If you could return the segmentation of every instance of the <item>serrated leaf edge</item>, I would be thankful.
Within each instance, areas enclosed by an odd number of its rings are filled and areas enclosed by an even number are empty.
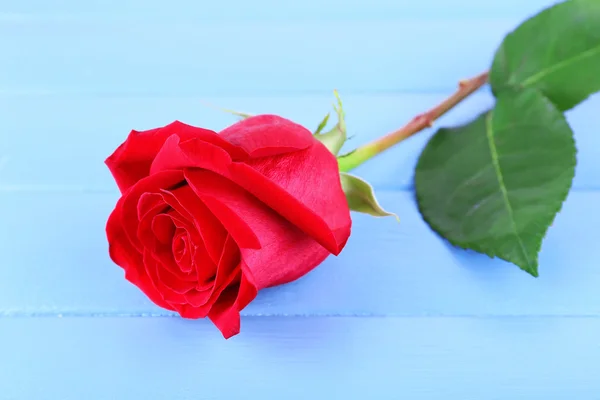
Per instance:
[[[497,258],[513,264],[510,260],[505,259],[490,249],[474,243],[453,240],[445,236],[440,227],[428,218],[426,213],[421,206],[422,198],[419,194],[419,190],[414,190],[417,207],[422,218],[430,227],[430,228],[444,240],[453,245],[466,251],[474,251],[478,253],[483,254],[493,259]],[[571,170],[564,171],[571,176],[571,183],[563,192],[559,193],[561,201],[558,202],[558,206],[550,210],[549,215],[550,215],[548,227],[536,237],[535,246],[535,255],[534,260],[537,264],[545,235],[553,224],[557,216],[561,211],[572,187],[574,174],[574,168],[571,174]],[[443,134],[443,131],[448,131],[465,126],[473,122],[487,114],[493,113],[493,109],[481,114],[471,121],[456,128],[441,128],[428,139],[430,141],[439,134]],[[522,270],[536,278],[540,275],[537,266],[533,271],[529,271],[517,265]],[[559,111],[568,126],[568,122],[562,112],[556,107],[552,101],[542,94],[546,101]],[[417,161],[416,169],[418,169],[424,153],[422,150]],[[573,162],[575,166],[577,162],[577,149],[574,145],[575,151]],[[575,141],[572,135],[572,143],[575,145]],[[415,189],[418,186],[415,178]],[[541,94],[539,90],[536,91]]]

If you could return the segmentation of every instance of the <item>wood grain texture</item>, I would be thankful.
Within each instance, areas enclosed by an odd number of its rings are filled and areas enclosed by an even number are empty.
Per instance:
[[[0,319],[1,342],[0,385],[3,399],[122,399],[173,400],[288,399],[292,400],[323,399],[331,400],[362,399],[394,400],[400,398],[419,400],[475,399],[498,400],[536,400],[595,399],[600,391],[600,382],[597,378],[597,361],[600,356],[600,320],[596,318],[313,318],[254,318],[243,318],[244,333],[228,341],[223,340],[217,330],[205,321],[193,322],[170,318],[54,318]]]

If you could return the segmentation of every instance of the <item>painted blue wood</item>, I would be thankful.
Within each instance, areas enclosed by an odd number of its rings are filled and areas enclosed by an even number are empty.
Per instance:
[[[245,333],[225,342],[214,327],[204,322],[190,322],[172,318],[96,318],[0,319],[0,330],[5,340],[0,341],[0,386],[2,399],[111,399],[178,400],[285,399],[296,400],[317,399],[446,400],[450,399],[531,400],[597,399],[600,392],[598,371],[600,320],[584,318],[267,318],[244,318]]]
[[[97,17],[85,19],[17,18],[0,20],[0,44],[3,72],[0,76],[1,92],[16,93],[84,93],[132,95],[146,94],[179,95],[282,95],[330,92],[334,88],[347,92],[445,91],[454,88],[458,79],[477,73],[489,66],[493,53],[504,35],[521,21],[523,17],[516,15],[502,18],[419,19],[316,21],[233,21],[129,20],[125,18],[114,20]]]
[[[314,129],[326,113],[332,111],[333,92],[321,95],[268,97],[136,96],[132,97],[81,95],[0,95],[0,111],[5,134],[0,150],[0,191],[90,190],[97,191],[115,191],[116,187],[103,162],[125,138],[131,129],[149,129],[167,124],[176,119],[192,124],[218,130],[234,122],[235,118],[205,104],[211,104],[253,113],[277,113]],[[396,129],[416,115],[440,102],[447,94],[346,95],[342,92],[350,138],[344,149],[348,150]],[[579,152],[574,188],[583,190],[600,189],[600,137],[598,130],[600,119],[597,111],[600,107],[600,95],[596,95],[567,114],[575,133]],[[423,147],[436,127],[414,137],[356,170],[357,174],[366,178],[378,189],[411,189],[415,163]],[[493,105],[493,98],[486,89],[466,101],[437,123],[435,127],[450,126],[465,123]]]
[[[545,240],[541,256],[541,277],[535,280],[507,263],[452,248],[429,230],[418,214],[410,187],[415,159],[433,130],[422,133],[356,171],[376,184],[383,205],[399,214],[402,222],[354,215],[355,229],[345,251],[295,283],[264,291],[243,313],[242,334],[226,342],[208,321],[184,321],[156,307],[122,278],[122,271],[107,258],[104,224],[118,194],[102,160],[122,141],[129,130],[151,128],[177,119],[218,130],[233,121],[230,116],[204,106],[203,101],[244,111],[279,113],[313,128],[330,108],[333,88],[339,89],[345,102],[351,137],[348,149],[393,130],[455,89],[457,80],[484,70],[503,35],[525,18],[554,0],[419,0],[192,1],[130,0],[0,0],[0,342],[0,399],[366,399],[594,399],[600,391],[596,365],[600,355],[600,268],[596,249],[600,196],[599,95],[568,114],[579,150],[575,188]],[[443,126],[464,122],[493,103],[490,94],[482,90],[438,123]]]
[[[597,236],[591,234],[600,224],[600,213],[595,212],[600,200],[600,192],[572,192],[545,241],[540,260],[540,279],[535,279],[509,264],[452,248],[432,232],[418,214],[411,192],[381,192],[381,204],[400,215],[401,223],[392,218],[381,219],[355,214],[353,233],[340,257],[332,257],[304,278],[293,283],[264,291],[243,313],[247,315],[570,315],[600,316],[600,300],[597,289],[600,285],[600,272],[597,253]],[[4,258],[0,271],[0,315],[29,315],[142,314],[169,314],[154,306],[134,287],[124,280],[122,270],[109,260],[104,230],[105,221],[116,200],[116,193],[4,193],[0,215],[3,226],[0,236],[0,253]]]
[[[4,0],[0,5],[0,15],[5,19],[26,19],[47,18],[66,19],[77,18],[126,19],[135,21],[152,19],[160,21],[169,20],[200,22],[219,20],[235,21],[274,20],[333,20],[344,19],[349,20],[409,18],[413,19],[432,18],[496,17],[501,16],[526,16],[554,2],[550,0],[528,0],[525,4],[520,0],[489,1],[485,3],[468,0],[455,0],[451,2],[435,0],[422,0],[418,2],[411,0],[327,0],[309,0],[293,2],[283,2],[279,0],[255,0],[251,2],[232,1],[206,2],[198,2],[187,0],[175,0],[168,2],[160,0],[90,0],[83,2],[76,0],[55,0],[51,2],[44,0],[10,1]]]

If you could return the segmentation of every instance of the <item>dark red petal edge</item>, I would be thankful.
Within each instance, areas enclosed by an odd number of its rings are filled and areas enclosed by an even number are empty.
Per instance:
[[[256,296],[258,292],[252,276],[246,266],[242,261],[242,268],[241,280],[238,288],[232,286],[222,293],[221,297],[208,314],[209,318],[221,332],[224,338],[228,339],[240,332],[240,311],[244,309]]]

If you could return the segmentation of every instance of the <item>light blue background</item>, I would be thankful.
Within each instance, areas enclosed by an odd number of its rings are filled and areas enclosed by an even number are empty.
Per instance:
[[[509,264],[452,248],[429,230],[416,211],[411,184],[415,160],[433,130],[422,133],[355,171],[375,184],[382,204],[399,215],[401,222],[355,215],[353,234],[344,252],[295,283],[264,291],[243,313],[241,334],[226,342],[208,321],[184,321],[152,305],[108,258],[104,224],[119,194],[103,161],[132,129],[148,129],[177,120],[219,130],[235,120],[204,103],[255,113],[278,113],[313,128],[331,107],[333,89],[339,89],[346,106],[351,148],[393,130],[451,93],[459,80],[485,70],[503,36],[525,18],[551,4],[552,0],[289,0],[175,0],[0,0],[0,399],[208,399],[381,399],[506,400],[600,399],[600,259],[598,252],[600,217],[600,97],[594,97],[567,115],[576,133],[579,162],[573,191],[544,241],[537,280]],[[493,100],[486,87],[440,121],[438,126],[462,123],[491,105]]]

